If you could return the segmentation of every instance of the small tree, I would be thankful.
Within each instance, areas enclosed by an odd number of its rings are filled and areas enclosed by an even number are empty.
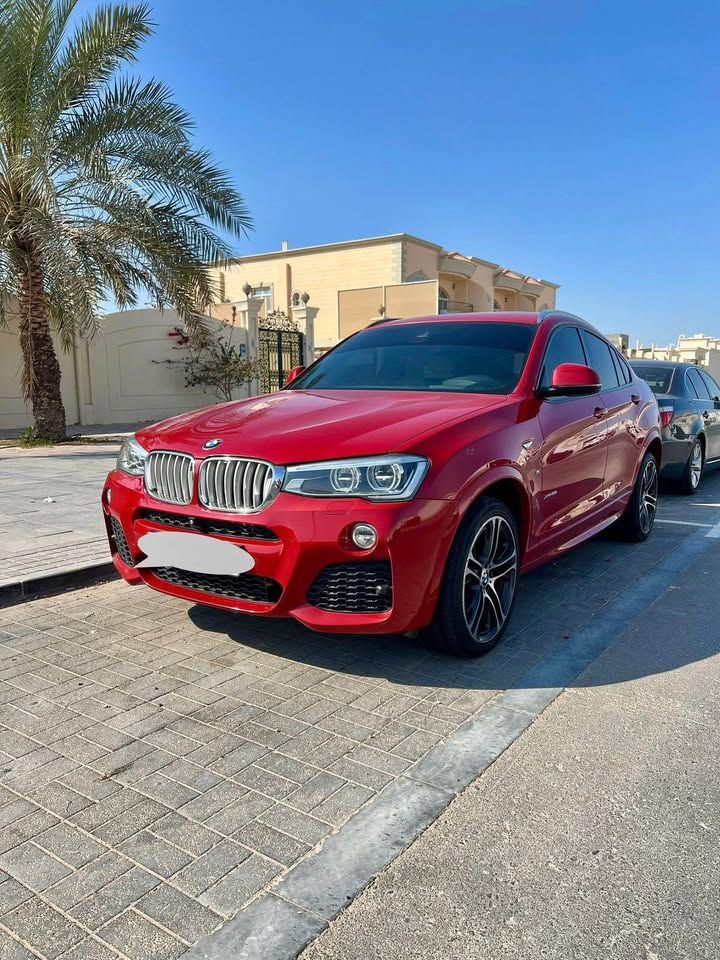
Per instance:
[[[184,362],[185,383],[186,387],[200,387],[203,392],[209,393],[221,401],[231,401],[233,392],[259,376],[260,365],[257,360],[248,359],[231,340],[232,331],[227,335],[211,333],[206,327],[199,326],[186,337],[184,346],[189,350],[189,355],[185,361],[166,361],[170,363]]]

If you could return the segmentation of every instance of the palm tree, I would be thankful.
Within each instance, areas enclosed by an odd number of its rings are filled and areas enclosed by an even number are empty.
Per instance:
[[[192,145],[192,122],[161,82],[136,80],[124,71],[153,30],[148,5],[107,5],[74,24],[70,23],[77,0],[0,0],[0,323],[8,310],[16,311],[23,361],[22,392],[31,403],[38,438],[63,439],[67,427],[60,391],[60,370],[50,331],[56,330],[65,349],[79,336],[91,336],[97,328],[102,305],[112,299],[121,308],[135,306],[141,294],[158,306],[173,305],[187,323],[215,297],[209,268],[229,258],[233,251],[222,235],[241,236],[252,224],[241,196],[208,152]]]

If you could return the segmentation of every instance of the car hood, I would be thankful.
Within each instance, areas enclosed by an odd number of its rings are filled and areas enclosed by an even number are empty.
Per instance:
[[[405,451],[422,439],[453,422],[497,407],[507,398],[495,395],[420,393],[385,391],[297,391],[281,392],[206,408],[172,418],[138,432],[138,440],[148,450],[175,450],[199,456],[233,455],[264,459],[279,465]],[[217,438],[223,442],[210,451],[203,451],[203,444]]]

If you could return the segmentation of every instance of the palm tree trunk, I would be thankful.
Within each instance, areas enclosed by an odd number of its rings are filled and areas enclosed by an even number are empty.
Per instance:
[[[23,357],[23,390],[26,399],[31,402],[36,434],[39,439],[52,440],[66,439],[66,417],[60,389],[61,373],[51,334],[41,266],[36,256],[30,251],[27,260],[28,267],[22,272],[19,296],[19,323],[20,341]]]

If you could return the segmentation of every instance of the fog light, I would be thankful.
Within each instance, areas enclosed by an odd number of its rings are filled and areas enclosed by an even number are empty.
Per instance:
[[[377,544],[378,536],[376,529],[372,525],[364,523],[359,523],[354,526],[351,531],[351,539],[354,545],[360,549],[365,550],[371,549]]]
[[[111,503],[111,497],[112,493],[111,489],[107,489],[106,494],[106,503],[109,504]]]

